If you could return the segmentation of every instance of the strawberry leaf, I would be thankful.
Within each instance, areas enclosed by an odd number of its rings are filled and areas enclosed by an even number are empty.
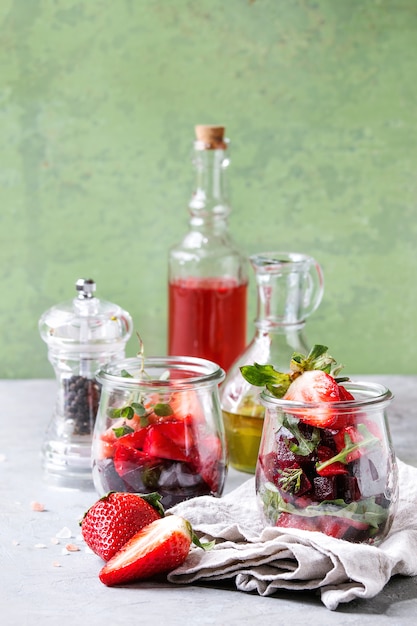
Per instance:
[[[163,517],[165,516],[165,511],[163,506],[161,502],[162,496],[157,492],[152,492],[147,494],[138,493],[138,495],[149,504]]]
[[[206,551],[208,551],[212,549],[215,545],[215,540],[213,540],[209,542],[201,542],[197,535],[192,530],[192,540],[193,544],[200,548],[201,548]]]
[[[282,397],[287,390],[291,382],[291,376],[287,373],[281,373],[276,371],[270,364],[263,365],[255,363],[252,365],[241,366],[240,370],[246,381],[255,386],[265,386],[271,393],[277,397]]]

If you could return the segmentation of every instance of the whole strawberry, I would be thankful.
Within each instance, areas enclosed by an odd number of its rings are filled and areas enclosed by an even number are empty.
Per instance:
[[[80,523],[82,535],[87,544],[98,556],[107,562],[134,535],[143,528],[164,515],[163,509],[159,501],[160,497],[157,493],[142,495],[131,493],[112,492],[99,499],[85,514]]]
[[[158,574],[167,573],[183,563],[188,555],[193,538],[193,532],[190,523],[182,517],[175,515],[169,515],[151,523],[135,534],[107,564],[100,570],[99,577],[101,581],[108,586],[117,585],[150,578]]]
[[[277,372],[271,364],[262,365],[256,364],[241,367],[241,372],[244,378],[254,386],[265,386],[273,396],[298,403],[310,403],[318,406],[313,409],[305,409],[302,414],[297,414],[300,420],[312,426],[324,428],[335,426],[339,418],[334,408],[333,403],[355,399],[341,383],[348,378],[336,378],[342,367],[327,353],[327,346],[317,344],[313,347],[308,355],[294,353],[291,360],[289,372]]]

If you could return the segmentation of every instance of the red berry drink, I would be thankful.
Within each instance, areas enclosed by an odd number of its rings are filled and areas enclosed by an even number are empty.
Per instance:
[[[221,278],[205,279],[189,278],[182,280],[177,280],[169,284],[169,323],[168,350],[171,355],[185,355],[198,356],[212,361],[219,364],[226,371],[243,351],[246,345],[246,316],[247,282],[240,284],[234,279]]]

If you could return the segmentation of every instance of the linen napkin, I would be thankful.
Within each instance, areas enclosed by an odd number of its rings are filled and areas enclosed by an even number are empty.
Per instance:
[[[399,498],[398,509],[391,530],[383,542],[376,547],[363,544],[357,544],[333,538],[318,532],[274,527],[263,528],[255,496],[255,479],[251,478],[232,492],[221,498],[202,496],[178,504],[168,511],[187,518],[198,535],[210,540],[216,539],[216,546],[211,550],[192,549],[185,563],[169,574],[168,580],[173,583],[211,582],[233,580],[238,590],[249,592],[255,591],[262,596],[268,596],[279,590],[316,590],[320,593],[323,604],[330,610],[335,610],[340,603],[345,603],[357,598],[371,598],[378,594],[393,575],[399,574],[409,576],[417,575],[417,469],[398,460],[399,476]]]

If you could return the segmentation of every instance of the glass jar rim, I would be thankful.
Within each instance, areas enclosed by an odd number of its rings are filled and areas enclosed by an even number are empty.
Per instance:
[[[185,389],[197,386],[210,386],[221,383],[225,377],[225,372],[219,365],[211,361],[197,357],[169,356],[153,356],[142,359],[138,357],[131,357],[111,362],[96,372],[96,379],[103,384],[108,383],[114,386],[130,389],[139,387],[143,389],[160,389],[168,388]],[[153,377],[143,378],[124,376],[121,371],[131,372],[138,372],[143,368],[146,373],[146,369],[156,369],[162,371],[159,378]],[[164,372],[174,371],[184,375],[173,379],[163,377]]]
[[[287,266],[302,265],[308,263],[316,262],[312,256],[302,253],[291,251],[268,251],[264,252],[255,253],[249,256],[249,261],[266,270],[271,270],[277,267],[283,268]]]
[[[268,408],[278,408],[287,412],[291,412],[299,410],[323,408],[323,404],[329,408],[333,408],[339,412],[342,412],[375,405],[387,405],[394,397],[391,391],[386,387],[379,383],[363,381],[347,381],[342,383],[346,390],[350,392],[353,396],[355,391],[358,395],[354,400],[346,400],[322,403],[316,402],[301,402],[274,397],[268,390],[263,390],[260,395],[261,403]]]

